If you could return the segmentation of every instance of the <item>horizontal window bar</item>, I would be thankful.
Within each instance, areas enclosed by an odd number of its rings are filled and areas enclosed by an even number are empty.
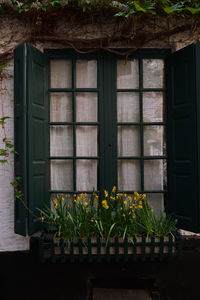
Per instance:
[[[58,126],[61,125],[79,125],[92,126],[96,125],[94,126],[98,126],[101,124],[98,122],[49,122],[50,125]]]
[[[55,93],[64,92],[78,92],[76,93],[81,92],[96,92],[96,93],[100,90],[97,88],[50,88],[49,91],[51,93],[57,92]]]
[[[169,192],[166,190],[134,190],[137,191],[139,193],[144,193],[142,194],[146,193],[150,193],[148,194],[153,193],[164,193],[162,194]],[[117,193],[128,193],[126,194],[134,193],[131,191],[119,191],[121,190],[117,191]]]
[[[133,125],[138,126],[163,126],[168,124],[165,122],[125,122],[127,123],[122,122],[118,122],[117,125],[118,126],[127,126],[131,125],[135,126]]]
[[[129,159],[134,160],[132,159],[143,160],[150,160],[163,159],[167,159],[167,156],[118,156],[117,159],[125,159],[125,160]]]
[[[59,157],[55,156],[50,156],[49,159],[60,160],[58,159],[63,160],[61,159],[66,160],[64,159],[69,160],[77,159],[82,160],[80,159],[88,160],[86,159],[90,160],[92,159],[93,160],[98,160],[101,158],[97,156],[57,156]]]
[[[124,89],[120,88],[122,89],[117,89],[117,92],[164,92],[167,90],[164,88],[144,88],[138,89],[140,88],[136,89],[129,89],[131,88],[127,89]]]
[[[93,192],[97,193],[101,192],[97,190],[98,191],[76,191],[60,190],[49,190],[49,193],[58,193],[75,194],[85,193],[88,194],[92,194]],[[146,190],[140,191],[142,190],[137,190],[138,193],[144,193],[142,194],[146,193],[150,194],[151,193],[162,193],[164,194],[168,192],[167,190]],[[135,191],[124,191],[118,190],[117,193],[122,193],[131,194]]]
[[[92,192],[99,193],[99,191],[75,191],[61,190],[49,190],[49,193],[52,193],[50,194],[54,193],[59,194],[57,193],[70,194],[80,194],[83,193],[90,194],[94,193]]]

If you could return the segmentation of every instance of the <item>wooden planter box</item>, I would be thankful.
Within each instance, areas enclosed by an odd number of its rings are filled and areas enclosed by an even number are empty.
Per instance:
[[[82,262],[85,261],[92,262],[94,261],[99,262],[103,260],[110,261],[127,261],[131,260],[135,261],[140,259],[143,260],[153,260],[157,259],[161,260],[166,259],[171,259],[175,256],[181,259],[182,241],[181,235],[177,233],[174,237],[170,236],[160,237],[154,237],[154,236],[147,238],[145,236],[139,237],[135,237],[131,240],[126,238],[124,240],[121,238],[110,238],[106,248],[106,239],[100,238],[87,238],[74,240],[69,244],[62,238],[58,239],[52,234],[42,233],[39,239],[40,247],[40,258],[42,262],[49,260],[53,262],[58,261],[64,262],[67,261],[73,262],[78,261]]]

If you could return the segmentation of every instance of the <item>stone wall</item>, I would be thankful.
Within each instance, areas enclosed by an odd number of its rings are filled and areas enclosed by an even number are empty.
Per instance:
[[[169,48],[174,51],[192,43],[200,39],[200,27],[196,26],[190,21],[185,22],[173,19],[165,20],[142,18],[136,22],[134,21],[123,21],[119,18],[111,17],[110,12],[102,12],[97,15],[87,14],[86,16],[76,12],[69,11],[60,13],[60,16],[38,16],[34,17],[26,16],[21,16],[8,12],[0,13],[0,61],[5,59],[9,62],[3,73],[3,77],[0,83],[3,90],[0,94],[0,117],[5,115],[10,117],[6,123],[6,132],[7,138],[13,140],[13,120],[14,116],[13,109],[13,53],[15,48],[24,42],[30,42],[42,51],[46,48],[62,48],[71,47],[75,49],[86,48],[108,49],[108,51],[114,51],[110,48],[127,48],[135,50],[142,47],[155,48]],[[8,164],[0,165],[0,251],[10,251],[25,250],[29,249],[29,238],[14,234],[14,194],[13,187],[9,184],[13,179],[14,170],[13,167],[13,157],[11,157]],[[4,134],[0,127],[0,148]]]

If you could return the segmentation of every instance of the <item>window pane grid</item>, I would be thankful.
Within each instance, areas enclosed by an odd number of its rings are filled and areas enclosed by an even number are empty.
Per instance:
[[[84,126],[88,126],[95,126],[97,131],[97,140],[99,139],[99,128],[100,124],[98,120],[99,120],[99,110],[97,108],[97,120],[94,122],[89,121],[83,122],[81,118],[77,123],[77,94],[82,92],[82,93],[96,93],[97,103],[97,107],[99,108],[99,82],[98,81],[99,77],[98,72],[98,67],[97,70],[97,80],[98,86],[85,88],[86,87],[81,87],[77,88],[76,85],[77,78],[76,73],[76,65],[77,61],[74,57],[71,60],[71,86],[64,87],[64,85],[57,87],[56,86],[49,89],[50,94],[57,92],[57,93],[70,92],[72,96],[72,122],[49,122],[49,126],[67,126],[72,125],[73,143],[73,156],[60,156],[58,157],[53,155],[49,157],[50,161],[54,162],[59,161],[72,161],[73,174],[71,180],[73,180],[73,186],[72,190],[64,190],[58,189],[60,190],[51,189],[50,193],[56,192],[57,193],[63,192],[64,193],[73,193],[78,190],[77,183],[77,164],[87,166],[91,169],[86,171],[91,172],[95,172],[94,165],[97,165],[97,172],[100,158],[98,155],[91,156],[87,155],[88,156],[82,155],[84,156],[77,155],[77,127],[84,129]],[[90,191],[84,191],[82,190],[78,192],[85,192],[90,193]],[[79,70],[79,77],[80,75],[80,69]],[[96,140],[97,144],[98,146],[98,141]],[[86,132],[87,131],[86,127],[85,128]],[[94,161],[94,164],[91,162]],[[88,94],[88,98],[90,95]]]
[[[139,68],[139,84],[138,88],[125,88],[121,87],[117,89],[117,93],[122,92],[120,93],[137,92],[139,95],[139,115],[140,119],[139,122],[130,122],[124,118],[125,122],[117,122],[117,132],[119,132],[121,126],[135,126],[139,127],[140,133],[140,140],[139,145],[135,145],[140,147],[140,155],[136,156],[128,156],[122,155],[120,157],[118,153],[117,158],[118,162],[123,160],[131,163],[131,161],[140,161],[140,175],[141,189],[138,191],[144,193],[150,192],[148,193],[165,193],[166,191],[158,189],[155,192],[155,189],[149,190],[145,190],[145,184],[144,167],[145,161],[155,161],[160,160],[160,162],[166,160],[167,156],[162,153],[160,153],[164,155],[155,155],[156,151],[152,151],[153,154],[148,156],[144,155],[146,151],[144,147],[146,143],[150,143],[149,148],[153,142],[155,143],[156,141],[151,141],[151,137],[152,131],[154,127],[152,126],[156,126],[157,130],[162,132],[162,129],[159,129],[160,126],[164,127],[166,124],[165,119],[152,122],[144,122],[144,108],[143,97],[145,92],[160,92],[164,95],[165,87],[154,88],[149,87],[144,88],[143,85],[144,76],[143,71],[144,66],[143,65],[143,58],[139,58],[138,62]],[[159,146],[161,147],[159,152],[162,151],[163,143]],[[120,192],[131,192],[124,189]],[[145,142],[144,139],[144,130],[145,132]],[[127,101],[131,101],[127,97]],[[119,148],[117,152],[119,153]],[[147,77],[144,78],[147,80]]]
[[[168,157],[165,155],[154,155],[157,154],[161,154],[158,152],[145,152],[144,148],[147,143],[151,137],[147,131],[145,138],[145,126],[158,126],[165,126],[167,122],[161,121],[165,119],[156,119],[160,122],[143,122],[149,120],[145,116],[144,105],[145,105],[143,97],[145,92],[160,92],[164,94],[165,88],[160,85],[159,88],[153,87],[146,82],[152,79],[145,74],[145,89],[143,86],[144,77],[143,70],[143,62],[145,64],[150,63],[142,57],[138,58],[138,74],[137,85],[130,85],[126,88],[122,85],[115,89],[117,95],[118,91],[122,93],[134,92],[138,93],[139,99],[138,104],[139,110],[138,108],[139,118],[137,119],[132,119],[140,122],[115,122],[116,129],[118,130],[119,126],[138,126],[138,133],[140,140],[133,142],[138,144],[136,145],[140,152],[133,152],[134,156],[119,156],[115,155],[116,160],[138,160],[138,167],[141,185],[137,191],[153,193],[165,193],[165,190],[155,191],[153,189],[150,191],[144,190],[145,186],[144,165],[146,160],[164,160]],[[71,125],[73,129],[73,156],[50,156],[50,160],[59,160],[61,159],[73,161],[73,186],[74,192],[77,191],[77,180],[76,176],[77,168],[76,164],[78,159],[81,160],[97,160],[97,173],[99,172],[98,163],[100,159],[99,152],[97,156],[78,156],[76,151],[77,143],[77,134],[76,130],[78,125],[83,126],[96,126],[98,133],[97,138],[99,142],[99,129],[100,125],[99,122],[76,122],[77,115],[76,110],[76,94],[81,92],[88,93],[97,93],[98,120],[100,120],[99,92],[101,94],[99,82],[99,68],[97,68],[97,87],[93,88],[91,84],[89,88],[82,87],[81,84],[79,89],[76,86],[76,59],[71,59],[72,63],[72,78],[70,87],[62,88],[51,88],[49,93],[58,92],[71,92],[73,100],[72,99],[73,111],[73,122],[50,122],[50,125],[57,126]],[[99,186],[99,176],[97,176],[97,186]],[[122,120],[128,121],[124,117]],[[148,107],[152,106],[148,103]],[[87,119],[92,121],[95,119]],[[123,190],[123,192],[129,192],[124,190]],[[82,121],[82,118],[78,120]],[[152,156],[146,156],[150,154]],[[64,192],[70,192],[69,190]],[[127,135],[126,129],[125,131]]]

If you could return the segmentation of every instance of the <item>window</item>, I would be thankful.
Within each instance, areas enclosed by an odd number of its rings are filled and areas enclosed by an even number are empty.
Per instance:
[[[118,190],[127,192],[138,191],[149,193],[149,197],[156,201],[158,206],[163,209],[163,197],[166,191],[166,143],[164,81],[164,53],[157,51],[157,59],[150,54],[141,52],[138,57],[125,59],[101,53],[92,57],[86,58],[75,53],[69,55],[66,49],[65,53],[54,52],[55,57],[50,59],[50,148],[51,192],[55,197],[55,193],[86,192],[90,192],[94,189],[106,188],[111,189],[113,185],[117,185]]]
[[[198,197],[198,147],[189,147],[198,143],[197,137],[198,109],[197,100],[200,95],[198,87],[195,83],[200,73],[196,67],[200,56],[199,44],[188,47],[169,56],[169,51],[161,50],[142,50],[133,56],[125,59],[109,53],[101,52],[88,55],[81,55],[68,50],[47,50],[44,55],[30,45],[23,44],[15,50],[15,139],[16,149],[20,154],[16,159],[15,173],[22,178],[22,187],[25,202],[31,210],[49,203],[49,194],[81,192],[90,192],[94,189],[111,189],[113,185],[117,185],[119,190],[129,192],[135,190],[147,193],[149,198],[162,204],[167,191],[167,176],[166,172],[168,163],[169,210],[179,216],[182,224],[188,229],[199,230]],[[26,213],[21,202],[16,202],[16,232],[26,235]],[[27,219],[29,235],[39,229],[39,225],[30,214]],[[191,193],[192,197],[188,205],[187,193]],[[164,83],[164,69],[166,74],[166,87]],[[166,140],[169,146],[167,151]]]

